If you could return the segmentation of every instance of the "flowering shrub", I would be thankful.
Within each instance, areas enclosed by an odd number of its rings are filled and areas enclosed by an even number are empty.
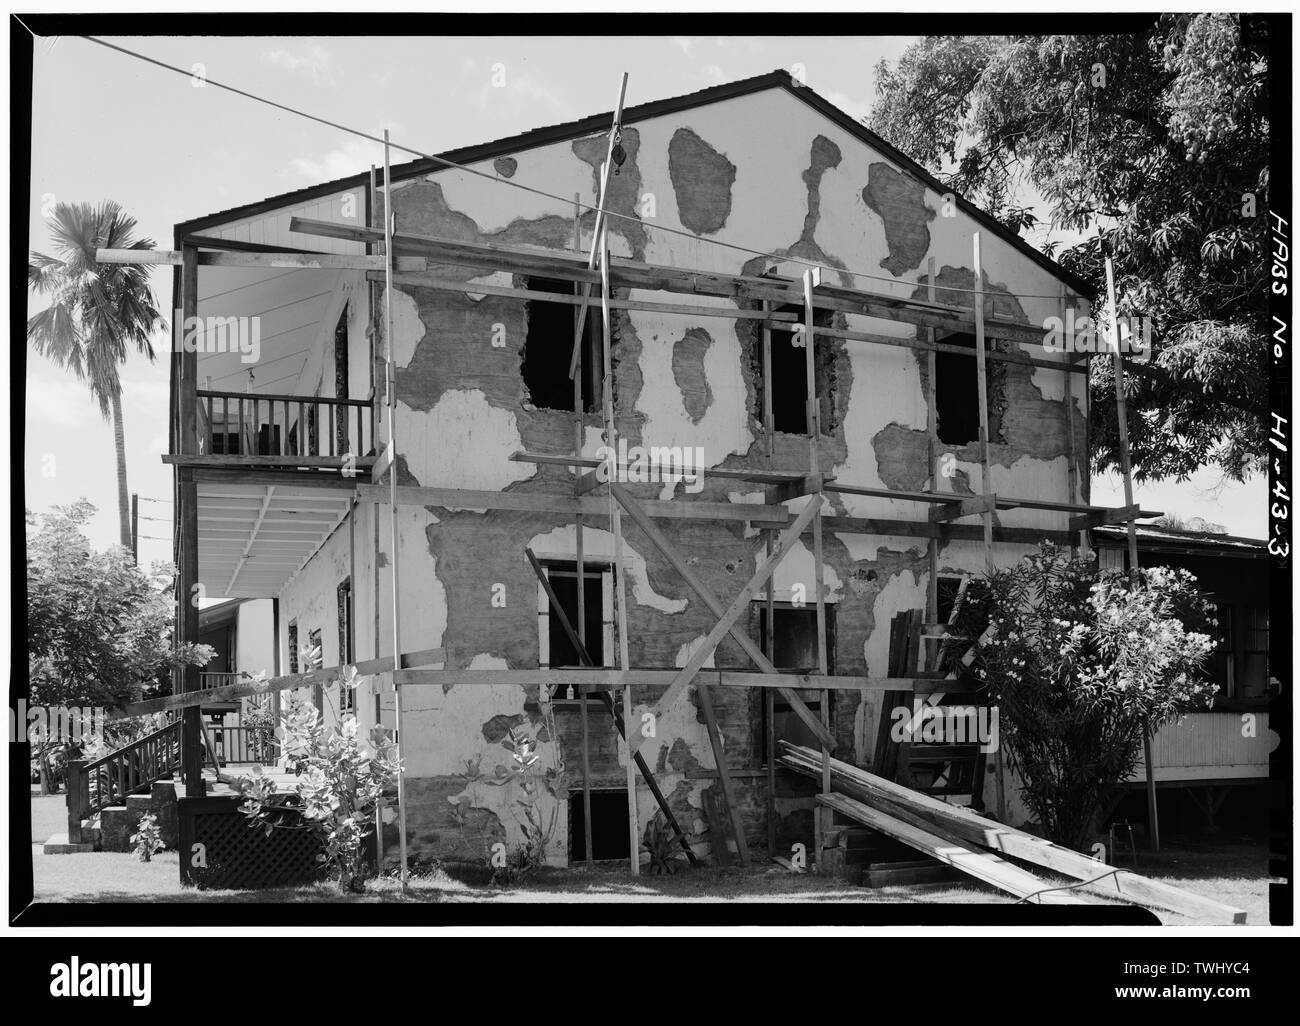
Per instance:
[[[252,820],[258,820],[268,835],[276,828],[307,829],[319,834],[323,848],[317,858],[337,871],[340,890],[363,892],[366,874],[362,842],[373,830],[376,804],[390,786],[396,785],[399,763],[394,742],[386,727],[374,726],[366,745],[358,739],[358,724],[355,716],[344,716],[337,727],[326,732],[318,710],[309,700],[292,697],[283,713],[279,736],[294,772],[300,779],[292,795],[277,795],[275,782],[255,764],[250,776],[241,778],[242,812]],[[343,679],[344,686],[355,687],[358,680],[354,668],[348,667]],[[290,808],[299,811],[299,817],[291,817]]]
[[[1092,561],[1073,559],[1044,543],[1039,553],[971,584],[955,633],[980,640],[971,669],[997,707],[1011,765],[1023,779],[1022,796],[1051,840],[1081,849],[1099,824],[1094,823],[1108,794],[1137,770],[1144,732],[1155,731],[1195,708],[1207,708],[1217,688],[1205,677],[1203,666],[1214,645],[1209,603],[1197,592],[1195,579],[1186,571],[1159,567],[1141,571],[1136,582],[1121,571],[1099,571]]]

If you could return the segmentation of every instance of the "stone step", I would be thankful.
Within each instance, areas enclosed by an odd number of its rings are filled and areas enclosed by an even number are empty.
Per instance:
[[[43,853],[47,855],[62,854],[88,853],[96,850],[95,844],[91,841],[87,840],[80,843],[69,843],[67,831],[51,836],[42,846]]]
[[[132,834],[136,833],[140,820],[149,810],[147,803],[142,809],[138,805],[134,808],[119,806],[102,809],[100,819],[101,841],[101,851],[128,852],[132,850],[130,839]]]
[[[134,811],[138,810],[141,815],[150,811],[153,799],[151,794],[140,794],[126,797],[125,807],[129,810]]]

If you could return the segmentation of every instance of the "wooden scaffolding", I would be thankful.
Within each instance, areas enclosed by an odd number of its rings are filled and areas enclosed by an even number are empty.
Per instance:
[[[639,771],[691,860],[691,848],[641,756],[633,712],[633,687],[668,686],[647,714],[657,718],[693,683],[717,767],[720,794],[741,864],[750,856],[717,721],[713,688],[763,688],[770,744],[775,696],[779,694],[819,743],[821,800],[815,809],[814,844],[818,853],[831,802],[834,742],[829,698],[836,689],[910,693],[937,687],[932,678],[830,674],[822,544],[823,531],[926,538],[928,569],[926,622],[938,620],[939,547],[951,540],[981,541],[990,566],[994,542],[1083,544],[1094,525],[1127,523],[1131,568],[1137,567],[1134,521],[1159,514],[1133,504],[1124,407],[1123,365],[1117,344],[1113,348],[1126,505],[1114,509],[1082,502],[1083,482],[1073,412],[1075,375],[1088,375],[1090,353],[1050,359],[990,348],[986,339],[1042,343],[1041,328],[987,312],[978,233],[973,244],[974,297],[971,308],[941,302],[931,259],[925,300],[830,284],[814,266],[797,278],[720,273],[612,257],[608,246],[605,195],[621,123],[625,75],[611,129],[588,251],[582,255],[582,219],[575,214],[574,253],[486,244],[396,231],[388,195],[391,173],[385,158],[383,227],[292,217],[291,230],[306,236],[365,243],[366,255],[258,251],[214,239],[178,238],[179,251],[99,251],[100,261],[175,265],[183,316],[197,313],[197,276],[200,266],[361,270],[384,294],[384,369],[388,482],[356,485],[354,501],[389,507],[393,552],[393,652],[401,652],[396,519],[401,506],[435,506],[572,515],[576,530],[578,623],[570,623],[534,555],[522,548],[583,664],[580,668],[499,671],[438,668],[440,649],[358,664],[358,672],[391,675],[399,721],[406,687],[513,683],[541,688],[576,682],[581,698],[584,822],[591,823],[587,695],[600,700],[626,744],[630,872],[638,873],[640,840],[635,779]],[[396,403],[391,324],[391,289],[404,286],[575,305],[574,345],[568,360],[576,405],[572,454],[516,452],[512,460],[573,468],[573,494],[501,492],[399,484],[396,479]],[[792,330],[805,351],[808,463],[800,470],[714,468],[706,473],[764,487],[764,502],[639,499],[621,484],[623,466],[583,453],[583,333],[587,316],[599,315],[601,410],[607,451],[617,452],[610,319],[619,309],[752,321],[760,327],[765,389],[764,430],[770,454],[773,430],[771,399],[772,329]],[[919,491],[867,487],[833,479],[820,447],[821,419],[816,368],[817,344],[822,338],[923,351],[929,367],[930,488]],[[991,487],[985,367],[992,361],[1047,369],[1066,375],[1068,502],[999,494]],[[646,669],[629,666],[623,548],[626,515],[717,620],[681,669]],[[943,352],[976,360],[979,416],[980,489],[969,493],[940,492],[936,483],[935,360]],[[664,520],[743,521],[760,532],[763,553],[752,576],[730,601],[712,591],[655,522]],[[806,533],[812,542],[817,656],[816,673],[788,673],[774,666],[773,573]],[[594,667],[586,646],[584,530],[591,522],[608,523],[612,535],[618,652],[616,667]],[[341,666],[213,691],[199,691],[197,670],[184,672],[173,697],[128,706],[119,716],[183,708],[186,745],[185,779],[191,794],[202,794],[199,705],[206,701],[332,681]],[[187,598],[198,577],[194,482],[186,466],[177,466],[180,637],[197,639],[197,608]],[[174,453],[194,456],[196,353],[179,353]],[[581,292],[558,293],[446,278],[437,272],[451,264],[581,284]],[[866,496],[909,503],[924,513],[907,519],[824,515],[828,495]],[[915,338],[876,334],[818,324],[818,312],[856,314],[914,324]],[[1041,510],[1069,514],[1067,532],[994,525],[996,510]],[[730,635],[757,669],[750,671],[704,668],[720,642]],[[765,592],[766,652],[740,625],[740,616]],[[635,290],[723,298],[735,307],[630,298]],[[774,849],[774,756],[767,767],[768,847]],[[941,331],[973,333],[974,350],[936,340]],[[402,873],[406,874],[405,807],[399,799]],[[795,689],[820,691],[820,711],[812,711]]]

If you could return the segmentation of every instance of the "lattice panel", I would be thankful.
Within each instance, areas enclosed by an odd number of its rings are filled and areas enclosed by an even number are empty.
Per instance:
[[[317,834],[292,827],[278,827],[268,836],[260,823],[252,823],[232,805],[232,812],[201,812],[194,814],[190,844],[202,844],[205,866],[193,866],[193,847],[190,852],[192,882],[201,889],[260,889],[298,885],[320,879],[323,866],[315,857],[321,848]]]

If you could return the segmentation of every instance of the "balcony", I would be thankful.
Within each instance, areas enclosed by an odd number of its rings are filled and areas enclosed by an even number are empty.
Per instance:
[[[193,465],[232,465],[278,467],[356,477],[367,473],[374,462],[372,407],[370,400],[217,391],[204,389],[196,391],[198,457],[185,460]]]

